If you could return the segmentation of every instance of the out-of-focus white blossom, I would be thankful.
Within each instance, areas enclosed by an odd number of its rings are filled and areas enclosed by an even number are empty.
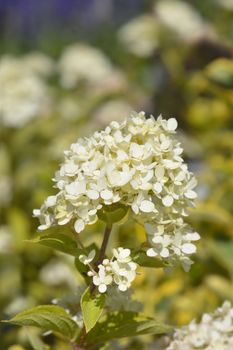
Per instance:
[[[94,133],[92,137],[79,139],[76,143],[72,144],[70,150],[65,151],[65,160],[60,169],[55,175],[55,187],[59,190],[56,195],[48,197],[40,209],[34,210],[34,215],[38,217],[40,221],[39,230],[44,230],[55,225],[64,225],[70,222],[78,234],[84,230],[85,226],[96,222],[100,211],[107,207],[111,209],[120,204],[131,210],[131,215],[146,226],[149,248],[147,254],[151,256],[157,256],[163,259],[173,261],[180,261],[187,271],[191,263],[190,256],[195,250],[195,246],[191,243],[199,239],[199,235],[192,232],[190,228],[184,221],[189,207],[194,205],[196,180],[181,157],[183,151],[178,141],[174,138],[177,122],[175,118],[165,120],[160,116],[156,121],[152,116],[147,119],[143,111],[141,113],[133,113],[129,118],[120,123],[114,121],[102,131]],[[102,278],[105,278],[105,269],[102,274]]]
[[[120,291],[125,291],[130,288],[131,284],[135,278],[136,274],[137,264],[133,262],[130,254],[131,253],[130,249],[125,249],[121,247],[113,250],[113,256],[112,260],[106,259],[103,260],[102,264],[98,265],[98,272],[96,273],[92,271],[89,272],[89,276],[93,276],[93,284],[98,287],[99,293],[105,293],[109,285],[113,283],[117,286]]]
[[[202,18],[192,5],[186,2],[178,0],[162,0],[155,3],[155,11],[158,18],[162,23],[173,31],[177,34],[183,39],[188,41],[191,40],[195,40],[207,35],[209,36],[213,36],[213,30]]]
[[[61,83],[64,88],[72,88],[76,87],[78,83],[83,82],[94,84],[104,79],[109,76],[112,72],[113,68],[107,57],[98,49],[84,44],[75,44],[66,48],[61,57],[58,65],[58,69],[60,74]]]
[[[115,286],[109,286],[107,290],[105,303],[106,307],[113,311],[125,311],[138,312],[142,311],[143,306],[139,301],[132,299],[132,296],[133,292],[132,288],[128,289],[123,293]]]
[[[76,285],[74,279],[74,275],[69,267],[66,263],[54,258],[45,265],[41,269],[39,274],[40,280],[44,283],[48,285],[56,286],[60,284],[66,283],[67,284],[73,289]]]
[[[215,0],[217,4],[227,10],[232,11],[233,11],[233,0]]]
[[[35,306],[35,301],[32,297],[28,296],[27,297],[18,295],[16,298],[15,298],[8,304],[4,310],[4,314],[5,312],[10,317],[15,314],[21,312],[26,309]]]
[[[98,108],[96,110],[93,116],[94,120],[97,124],[99,127],[99,125],[104,126],[108,125],[109,123],[113,121],[117,121],[119,122],[124,120],[129,115],[132,110],[132,106],[130,106],[130,104],[123,100],[119,99],[115,99],[106,102]]]
[[[71,317],[78,325],[81,329],[83,326],[83,320],[82,313],[80,309],[80,303],[82,295],[85,289],[85,286],[79,286],[74,293],[71,293],[62,297],[62,298],[57,299],[53,299],[52,302],[53,304],[58,305],[64,308],[66,311]]]
[[[48,109],[50,102],[50,93],[47,85],[38,72],[39,68],[31,67],[24,59],[8,56],[3,56],[0,60],[0,123],[10,127],[22,127],[33,118],[44,115]]]
[[[219,308],[212,314],[203,314],[200,324],[193,321],[187,326],[176,330],[172,341],[166,349],[167,350],[233,350],[233,310],[229,301],[225,301],[223,305]]]
[[[140,57],[147,57],[152,55],[154,51],[159,45],[158,40],[158,25],[154,16],[147,15],[143,15],[132,20],[126,24],[119,30],[118,35],[119,39],[128,51]]]
[[[51,58],[40,52],[32,52],[22,57],[22,59],[25,66],[32,71],[41,76],[46,77],[50,76],[55,70],[55,63]]]

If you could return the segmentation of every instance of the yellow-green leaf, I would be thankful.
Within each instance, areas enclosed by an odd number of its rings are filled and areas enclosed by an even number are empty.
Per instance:
[[[65,310],[61,307],[53,305],[41,305],[43,306],[38,306],[20,313],[8,321],[2,321],[5,322],[15,324],[21,326],[34,326],[43,330],[44,331],[52,331],[58,333],[62,335],[70,340],[74,341],[77,337],[79,332],[79,327],[72,319]]]
[[[92,295],[89,288],[87,288],[83,294],[81,300],[81,306],[83,317],[84,322],[87,334],[94,326],[95,326],[101,315],[102,314],[105,302],[105,295],[101,294]]]

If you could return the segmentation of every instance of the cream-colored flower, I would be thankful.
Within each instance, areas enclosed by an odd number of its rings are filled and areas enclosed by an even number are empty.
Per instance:
[[[200,323],[193,321],[187,326],[176,330],[173,339],[170,344],[166,349],[167,350],[229,350],[233,349],[233,309],[229,301],[225,301],[223,305],[219,308],[212,314],[204,314]]]
[[[24,57],[19,58],[8,56],[3,56],[0,60],[0,123],[10,127],[22,127],[32,119],[45,114],[49,107],[51,101],[50,96],[51,96],[47,84],[38,71],[42,67],[32,67],[32,64],[28,64]]]
[[[63,52],[58,65],[58,70],[60,74],[61,79],[61,83],[64,88],[73,88],[77,86],[80,82],[85,82],[93,84],[99,82],[107,77],[111,74],[113,68],[107,57],[98,49],[84,44],[73,44],[65,49],[65,51]]]
[[[121,247],[113,250],[113,258],[110,260],[105,258],[102,263],[98,267],[98,271],[96,274],[91,271],[88,276],[93,276],[93,284],[97,286],[100,293],[106,293],[108,286],[114,283],[120,291],[124,292],[130,288],[131,284],[135,278],[136,274],[137,264],[133,262],[130,254],[131,253],[130,249],[125,249]]]
[[[196,40],[206,35],[213,36],[214,32],[211,26],[207,23],[204,20],[191,4],[183,1],[177,0],[162,0],[155,3],[155,12],[162,24],[171,29],[175,33],[183,40]]]
[[[41,209],[34,212],[35,216],[39,217],[41,224],[38,229],[43,230],[54,225],[64,225],[72,220],[76,233],[82,232],[86,226],[96,222],[98,215],[104,207],[122,205],[129,209],[132,216],[148,227],[150,227],[147,233],[149,246],[148,255],[172,261],[180,261],[187,271],[191,263],[190,256],[196,249],[192,241],[194,241],[190,228],[184,221],[189,207],[194,205],[196,180],[182,159],[182,148],[174,137],[177,121],[173,118],[166,120],[160,116],[156,121],[152,116],[148,119],[142,111],[141,113],[133,113],[129,118],[122,122],[112,122],[103,131],[95,132],[92,137],[79,139],[71,145],[70,149],[64,152],[66,158],[54,178],[57,194],[51,197],[42,205]]]
[[[128,51],[139,57],[146,57],[151,56],[159,44],[158,41],[158,25],[156,20],[154,16],[148,15],[143,15],[133,19],[127,23],[119,30],[118,35],[119,39]]]

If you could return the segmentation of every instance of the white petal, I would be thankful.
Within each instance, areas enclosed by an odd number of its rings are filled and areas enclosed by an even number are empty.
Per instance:
[[[107,289],[107,286],[104,284],[100,284],[98,288],[98,289],[100,293],[105,293]]]
[[[82,262],[85,266],[88,262],[87,261],[87,256],[85,255],[80,255],[79,258],[80,262]]]
[[[193,233],[188,233],[185,235],[185,239],[193,241],[196,241],[200,239],[200,235],[196,232],[191,232]]]
[[[118,150],[117,153],[117,158],[120,160],[127,160],[128,158],[128,157],[127,153],[122,150]]]
[[[178,125],[177,120],[174,118],[170,118],[169,120],[168,118],[167,124],[167,128],[169,131],[173,131],[176,130],[176,129]]]
[[[196,192],[192,190],[187,190],[189,191],[186,191],[184,195],[188,198],[191,199],[195,199],[197,197],[197,193]]]
[[[34,209],[33,212],[33,216],[38,217],[42,214],[41,213],[40,209]]]
[[[120,252],[119,257],[121,259],[123,259],[129,256],[131,251],[129,250],[131,249],[126,248],[128,249],[124,249]]]
[[[126,291],[127,289],[127,285],[122,283],[118,285],[118,289],[121,291]]]
[[[160,193],[162,191],[162,187],[161,183],[157,182],[153,185],[153,187],[154,191],[158,193]]]
[[[148,257],[154,257],[158,255],[158,254],[153,248],[149,248],[151,249],[148,249],[146,253]]]
[[[113,196],[113,195],[112,191],[108,190],[102,190],[100,194],[102,199],[107,200],[111,199]]]
[[[141,202],[140,206],[140,210],[143,212],[148,213],[152,212],[155,208],[154,203],[148,200],[145,200]]]
[[[156,166],[155,171],[155,175],[159,181],[160,180],[164,177],[165,170],[163,166],[157,165],[159,166]]]
[[[87,195],[90,199],[95,200],[99,198],[99,192],[95,190],[88,190],[87,193]]]
[[[174,200],[172,196],[166,195],[168,196],[163,197],[162,202],[164,206],[169,207],[173,204]]]
[[[131,157],[138,158],[142,157],[143,153],[143,146],[139,145],[135,143],[132,143],[130,146],[130,154],[133,156]]]
[[[188,243],[186,243],[182,245],[181,249],[183,253],[188,254],[192,254],[196,252],[196,246],[194,244]]]
[[[92,250],[91,250],[88,256],[89,262],[93,260],[95,256],[96,252],[94,249]]]
[[[80,219],[79,219],[75,221],[74,228],[77,233],[81,232],[81,230],[82,232],[85,226],[84,221]]]
[[[45,203],[47,207],[50,207],[55,205],[56,203],[57,197],[55,196],[50,196],[46,199]]]
[[[164,258],[168,257],[169,255],[169,250],[167,248],[163,248],[161,252],[160,251],[160,256]]]
[[[100,278],[98,276],[94,276],[93,279],[93,284],[97,286],[100,284]]]

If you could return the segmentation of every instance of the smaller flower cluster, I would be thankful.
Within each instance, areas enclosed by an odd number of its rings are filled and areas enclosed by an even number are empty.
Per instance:
[[[121,247],[113,250],[113,256],[111,260],[105,258],[102,263],[98,265],[98,273],[92,270],[88,272],[89,276],[93,277],[93,284],[98,287],[99,293],[105,293],[109,285],[115,284],[120,291],[125,291],[130,287],[133,280],[135,279],[136,275],[137,263],[133,262],[130,253],[131,253],[130,249],[125,249]],[[89,265],[94,256],[91,251],[88,257],[80,256],[80,261],[87,265]]]
[[[176,331],[174,335],[174,339],[171,343],[165,350],[193,350],[197,349],[204,350],[229,350],[233,349],[233,309],[229,301],[225,301],[223,305],[219,308],[212,314],[204,314],[200,323],[198,325],[194,320],[187,326],[181,329]]]

